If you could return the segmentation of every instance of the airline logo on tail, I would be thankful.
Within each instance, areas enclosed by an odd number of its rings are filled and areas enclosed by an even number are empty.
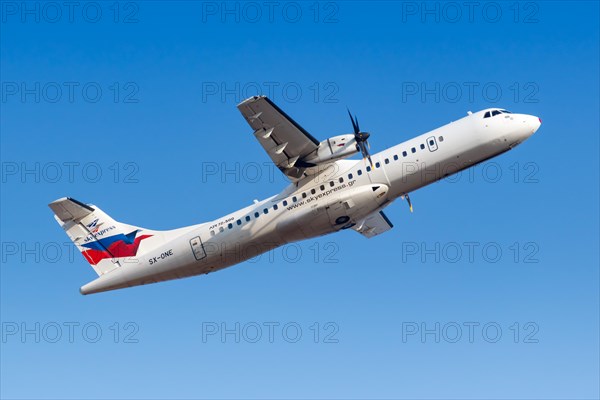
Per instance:
[[[97,233],[100,228],[103,224],[103,222],[100,222],[99,224],[99,220],[98,218],[86,225],[92,234],[93,233]]]
[[[128,234],[119,234],[104,238],[98,240],[83,244],[82,247],[89,249],[81,252],[91,265],[95,265],[104,259],[111,258],[130,257],[136,255],[141,242],[143,240],[152,236],[153,235],[143,235],[136,237],[139,230],[135,230]],[[97,220],[91,224],[97,223]]]

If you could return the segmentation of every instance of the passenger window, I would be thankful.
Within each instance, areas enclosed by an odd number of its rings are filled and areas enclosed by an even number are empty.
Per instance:
[[[333,187],[335,185],[334,181],[330,181],[330,187]]]
[[[311,194],[313,194],[313,196],[316,192],[317,191],[313,188],[312,190],[311,188]]]
[[[278,209],[278,205],[276,203],[274,206],[273,204],[273,209],[276,210]]]
[[[430,146],[433,146],[435,142],[433,141],[435,140],[430,140],[429,143]]]
[[[228,224],[228,229],[232,229],[233,228],[233,224],[231,223]]]
[[[251,219],[251,217],[250,216],[246,216],[245,218],[248,223]]]
[[[256,217],[254,218],[258,218],[260,214],[258,213],[260,212],[255,212],[254,216]]]
[[[339,179],[339,183],[343,183],[344,179],[343,181],[343,177],[340,177]]]
[[[220,226],[219,228],[219,232],[222,232],[220,233],[224,232],[224,230],[223,226]]]
[[[407,157],[407,152],[405,151],[402,152],[403,157]]]
[[[235,222],[237,222],[237,225],[241,225],[242,223],[243,222],[239,219]]]
[[[292,200],[293,202],[297,202],[297,197],[295,196],[293,196]]]
[[[414,148],[411,148],[411,152],[414,153],[416,152],[416,148],[412,147]]]
[[[362,175],[362,171],[360,170],[361,169],[357,170],[357,173],[359,176]]]
[[[348,178],[349,180],[353,179],[353,175],[351,172],[349,175],[348,173]]]
[[[376,168],[380,168],[380,166],[381,166],[379,162],[376,162],[375,166]]]
[[[490,116],[490,112],[489,111],[485,113],[484,118],[489,118]]]
[[[323,185],[322,186],[321,184],[320,189],[322,192],[325,188],[325,186]]]
[[[439,136],[438,139],[441,143],[442,142],[444,141],[444,137],[443,136]]]
[[[370,172],[371,171],[371,167],[369,166],[367,166],[366,169],[367,172]]]
[[[284,200],[283,202],[283,206],[287,206],[288,203],[287,200]]]
[[[215,231],[213,230],[210,231],[211,236],[215,236]]]
[[[386,158],[384,161],[385,161],[385,164],[389,164],[389,159]]]
[[[264,214],[268,214],[268,209],[266,208],[262,210],[264,211],[263,212]]]
[[[395,160],[393,161],[397,161],[398,159],[398,155],[394,155],[393,159]]]
[[[307,195],[304,191],[302,194],[302,198],[306,198],[307,196]]]

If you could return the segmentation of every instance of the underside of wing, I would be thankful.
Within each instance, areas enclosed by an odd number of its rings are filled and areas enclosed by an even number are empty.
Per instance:
[[[256,138],[279,169],[292,181],[302,178],[304,170],[312,166],[301,159],[316,151],[320,143],[316,139],[265,96],[254,96],[238,104],[238,108],[254,132]]]
[[[371,238],[392,229],[393,225],[387,217],[382,211],[378,211],[371,214],[366,217],[362,220],[357,223],[352,229],[353,229],[367,238]]]

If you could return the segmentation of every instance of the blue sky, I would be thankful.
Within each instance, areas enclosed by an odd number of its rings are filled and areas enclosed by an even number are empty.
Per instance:
[[[470,9],[462,3],[381,2],[263,3],[160,2],[82,3],[71,9],[62,3],[1,3],[1,159],[1,397],[11,398],[599,398],[599,188],[599,31],[597,2],[482,2]],[[64,195],[98,205],[117,220],[153,229],[169,229],[213,219],[280,191],[285,185],[234,106],[246,96],[265,93],[319,139],[351,131],[345,106],[358,115],[362,128],[371,132],[372,151],[378,151],[483,108],[497,106],[542,117],[543,127],[520,148],[453,178],[412,193],[414,214],[400,200],[386,211],[395,228],[370,241],[352,231],[299,243],[215,274],[85,297],[77,289],[96,277],[92,269],[70,246],[46,204]]]

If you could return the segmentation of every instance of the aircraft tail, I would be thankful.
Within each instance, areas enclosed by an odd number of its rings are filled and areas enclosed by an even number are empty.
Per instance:
[[[82,203],[74,199],[65,197],[57,200],[49,204],[57,221],[93,268],[99,276],[107,273],[121,266],[120,262],[126,262],[126,258],[133,258],[156,247],[156,240],[143,241],[154,236],[162,237],[161,233],[118,222],[95,206]],[[145,251],[139,251],[141,244]]]

